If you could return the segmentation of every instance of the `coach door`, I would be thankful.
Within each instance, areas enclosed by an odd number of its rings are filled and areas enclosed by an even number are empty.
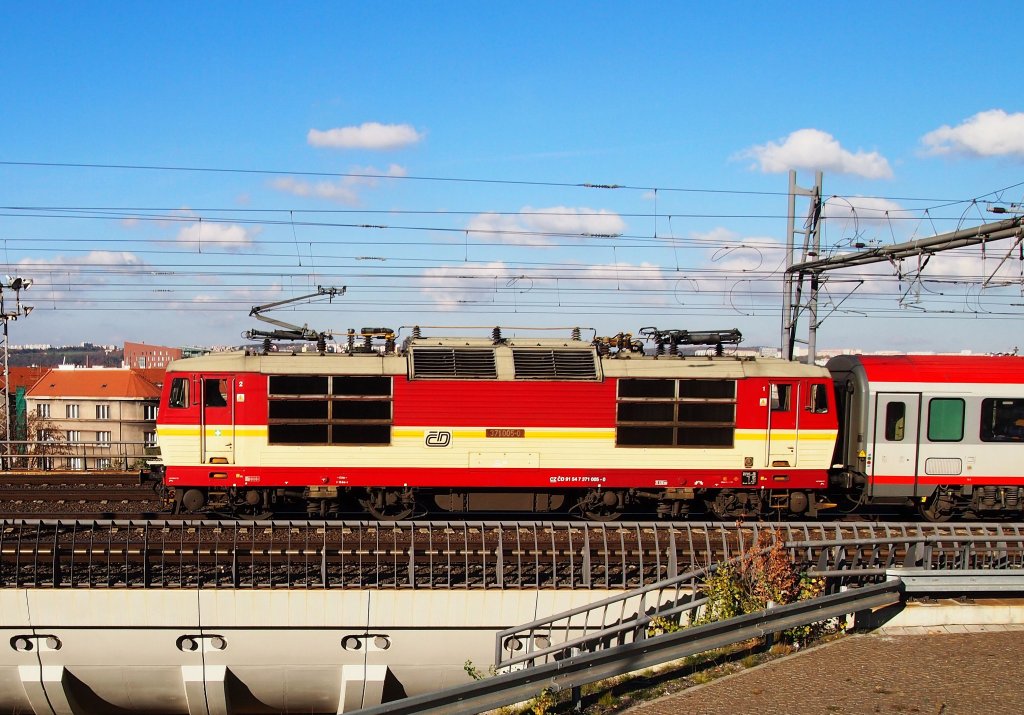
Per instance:
[[[202,462],[209,464],[230,464],[234,462],[234,443],[235,439],[233,381],[229,375],[203,375],[201,379],[202,385],[202,417],[201,422]]]
[[[768,402],[768,416],[766,460],[766,467],[797,467],[797,441],[799,392],[799,385],[796,381],[774,382],[770,383],[770,394]]]
[[[910,494],[914,486],[917,471],[921,393],[877,393],[876,398],[871,470],[874,496],[889,496]]]

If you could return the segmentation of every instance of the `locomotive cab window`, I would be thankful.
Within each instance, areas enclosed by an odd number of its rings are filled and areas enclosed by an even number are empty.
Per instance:
[[[791,402],[792,385],[786,384],[773,384],[771,386],[771,411],[776,412],[782,412],[789,411]]]
[[[980,437],[983,442],[1019,442],[1024,441],[1024,399],[1004,399],[988,398],[982,400]]]
[[[391,440],[392,408],[392,384],[390,376],[307,376],[281,375],[269,377],[269,409],[268,442],[272,444],[369,445],[389,445]]]
[[[934,398],[929,401],[928,432],[928,440],[932,442],[958,442],[963,439],[964,431],[964,419],[965,403],[963,399],[957,398]]]
[[[616,445],[627,447],[733,447],[735,422],[735,380],[663,379],[623,379],[618,382]]]
[[[190,405],[189,398],[189,378],[177,377],[172,379],[168,405],[171,408],[186,408]]]
[[[228,403],[227,400],[227,381],[222,378],[206,378],[204,381],[204,406],[209,407],[226,407]]]
[[[811,385],[810,396],[810,401],[807,408],[810,411],[817,414],[828,413],[828,400],[827,385],[822,383],[816,383]]]

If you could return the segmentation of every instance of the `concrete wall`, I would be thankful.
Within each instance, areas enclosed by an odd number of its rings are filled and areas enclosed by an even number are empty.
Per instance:
[[[493,660],[494,634],[499,630],[606,597],[607,591],[494,591],[137,590],[80,590],[0,589],[0,712],[53,712],[248,713],[288,711],[339,713],[400,697],[470,682],[463,666],[468,659],[485,674]]]

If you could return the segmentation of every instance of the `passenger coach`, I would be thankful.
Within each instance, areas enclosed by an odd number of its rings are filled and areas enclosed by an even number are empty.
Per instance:
[[[827,365],[834,377],[841,416],[840,438],[837,444],[835,485],[851,493],[859,503],[915,503],[926,518],[939,521],[970,512],[977,516],[1021,513],[1024,483],[1024,358],[1012,356],[871,356],[855,355],[832,358]]]

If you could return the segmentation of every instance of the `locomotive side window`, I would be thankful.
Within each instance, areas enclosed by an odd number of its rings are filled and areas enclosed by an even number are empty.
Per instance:
[[[170,408],[187,408],[189,405],[189,378],[177,377],[172,379],[168,405]]]
[[[619,390],[617,406],[617,445],[640,447],[656,446],[677,447],[731,447],[733,443],[735,420],[735,380],[689,380],[621,379],[618,384]]]
[[[934,398],[929,401],[928,432],[928,440],[934,442],[957,442],[963,440],[964,428],[964,414],[965,404],[963,399],[957,398]]]
[[[983,442],[1017,442],[1024,441],[1024,399],[1006,399],[988,398],[982,400],[980,437]]]
[[[376,376],[307,376],[282,375],[269,377],[269,409],[268,442],[272,444],[302,444],[343,445],[390,444],[392,415],[392,386],[390,377]]]
[[[906,404],[902,402],[891,402],[886,405],[885,420],[885,440],[890,442],[895,441],[903,441],[905,436],[906,410]]]

